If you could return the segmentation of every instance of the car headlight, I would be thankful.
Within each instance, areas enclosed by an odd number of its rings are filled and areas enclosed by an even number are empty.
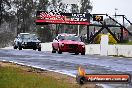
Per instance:
[[[27,42],[24,43],[27,44]]]
[[[25,42],[22,42],[22,44],[25,44]]]
[[[85,48],[85,45],[82,45],[82,48]]]
[[[64,47],[64,43],[63,43],[59,45],[62,47]]]
[[[41,43],[37,42],[36,45],[41,45]]]

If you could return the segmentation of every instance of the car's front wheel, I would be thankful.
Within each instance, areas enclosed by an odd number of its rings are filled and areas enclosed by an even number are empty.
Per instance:
[[[52,53],[56,53],[56,51],[54,47],[52,49]]]
[[[37,49],[39,50],[37,51],[41,51],[41,47]]]
[[[20,46],[17,48],[20,50],[22,50],[22,47]]]
[[[14,46],[14,49],[17,49],[17,46]]]
[[[58,54],[62,54],[62,51],[60,49],[59,47],[57,51],[58,51]]]

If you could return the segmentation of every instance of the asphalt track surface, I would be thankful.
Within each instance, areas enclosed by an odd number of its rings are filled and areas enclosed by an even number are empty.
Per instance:
[[[74,76],[77,74],[78,67],[81,65],[85,68],[87,73],[90,74],[94,73],[94,74],[98,73],[97,74],[118,73],[130,73],[128,74],[132,75],[132,58],[128,58],[110,57],[106,56],[90,55],[75,55],[71,53],[65,53],[61,54],[55,53],[54,54],[48,51],[44,51],[38,52],[40,51],[26,50],[22,50],[6,49],[0,49],[0,61],[8,61],[17,63],[21,64],[35,67],[39,68],[53,71],[58,72],[69,75]],[[132,88],[132,83],[128,84],[103,84],[105,88]]]

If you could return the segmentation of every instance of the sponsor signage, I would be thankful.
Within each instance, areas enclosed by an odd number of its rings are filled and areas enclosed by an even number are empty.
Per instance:
[[[103,21],[103,16],[95,15],[93,17],[93,21]]]
[[[76,77],[76,81],[80,84],[89,83],[131,83],[131,75],[127,74],[120,74],[122,73],[116,74],[86,74],[86,71],[85,70],[81,65],[78,69],[78,73]]]
[[[89,25],[90,23],[90,14],[88,13],[89,14],[83,13],[59,13],[49,12],[41,11],[37,11],[36,17],[37,16],[36,20],[36,24],[39,25],[43,24],[41,25],[48,24],[68,24],[83,25]]]

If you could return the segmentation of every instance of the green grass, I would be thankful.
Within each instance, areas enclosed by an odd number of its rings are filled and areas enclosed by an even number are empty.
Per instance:
[[[10,67],[0,67],[0,88],[72,88],[69,85],[61,81],[58,81],[57,79],[50,77],[39,75],[35,73],[25,72],[18,68]]]
[[[125,42],[114,44],[108,43],[111,45],[132,45],[132,41],[128,41],[130,42]]]
[[[131,41],[127,43],[130,45],[132,45],[132,41]]]
[[[119,43],[117,44],[126,45],[132,45],[132,41],[127,41],[129,42]]]

